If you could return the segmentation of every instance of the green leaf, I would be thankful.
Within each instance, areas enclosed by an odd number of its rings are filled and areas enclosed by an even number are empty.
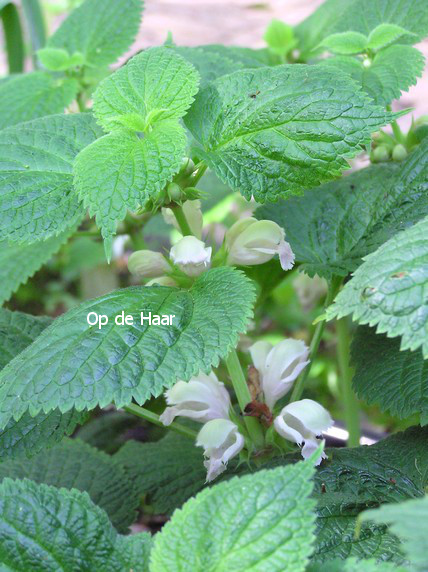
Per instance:
[[[402,336],[400,348],[414,350],[422,347],[423,356],[428,357],[428,308],[427,304],[428,290],[428,216],[412,227],[394,236],[376,251],[365,258],[365,262],[357,269],[352,278],[336,298],[334,304],[327,309],[327,318],[340,317],[351,314],[354,320],[361,324],[377,325],[377,333],[386,333],[389,337]]]
[[[135,441],[128,441],[114,457],[127,471],[141,495],[147,495],[147,502],[151,505],[156,514],[171,514],[175,508],[181,507],[186,500],[198,492],[204,485],[206,478],[206,470],[203,464],[203,458],[202,449],[197,447],[191,439],[170,432],[161,440],[154,442],[142,443]]]
[[[85,63],[83,54],[77,52],[71,55],[65,50],[61,48],[43,48],[37,51],[37,56],[44,67],[52,71],[64,71],[77,66],[81,66]]]
[[[403,567],[398,567],[392,563],[375,561],[375,559],[361,560],[354,558],[350,558],[345,560],[340,559],[327,561],[321,564],[317,563],[311,565],[307,568],[307,572],[409,572],[407,568]]]
[[[78,84],[74,79],[56,78],[45,72],[33,72],[31,73],[14,75],[5,82],[0,82],[0,129],[47,115],[61,113],[74,99],[77,92]]]
[[[138,533],[127,536],[118,536],[116,543],[117,549],[120,554],[124,564],[124,572],[149,572],[149,557],[152,546],[152,538],[148,532]]]
[[[79,52],[84,55],[84,60],[89,66],[101,67],[115,62],[132,44],[138,31],[140,22],[143,5],[143,0],[85,0],[79,7],[74,10],[50,38],[47,43],[47,48],[58,48],[66,50],[71,55]]]
[[[398,536],[402,541],[402,545],[407,557],[412,565],[412,570],[421,571],[426,571],[428,543],[426,531],[422,523],[426,523],[428,518],[428,497],[426,496],[420,499],[410,500],[397,504],[384,505],[377,509],[363,512],[360,516],[361,521],[371,521],[388,525],[390,531]]]
[[[208,570],[262,570],[299,572],[304,570],[312,550],[314,517],[313,513],[314,503],[308,498],[312,488],[311,478],[314,470],[311,460],[290,466],[233,479],[203,491],[177,511],[156,537],[151,555],[151,572],[167,572],[185,568],[197,572],[204,572]]]
[[[76,436],[89,444],[110,454],[114,453],[129,439],[130,435],[138,434],[138,429],[141,428],[141,420],[134,415],[121,411],[104,412],[104,410],[101,414],[87,422],[78,432]]]
[[[267,48],[258,49],[236,46],[227,46],[220,44],[209,44],[201,46],[205,53],[214,54],[231,59],[236,65],[240,64],[240,67],[251,68],[263,67],[274,63],[271,58],[271,54]]]
[[[398,99],[403,91],[407,91],[411,86],[416,84],[417,78],[422,76],[424,65],[424,57],[420,51],[410,46],[400,45],[393,45],[382,50],[376,54],[369,67],[365,67],[363,62],[355,58],[345,56],[325,59],[318,65],[325,66],[332,66],[354,79],[371,98],[376,104],[384,106],[390,104],[392,100]]]
[[[30,243],[46,239],[62,232],[82,219],[84,212],[73,186],[72,164],[77,154],[100,135],[100,131],[90,114],[71,114],[67,115],[56,115],[11,127],[0,132],[0,239]]]
[[[54,486],[60,488],[75,489],[87,492],[94,503],[105,510],[116,529],[121,532],[126,532],[129,526],[134,522],[139,501],[139,495],[128,478],[123,467],[108,455],[79,440],[66,439],[48,450],[43,451],[29,459],[7,460],[0,464],[0,481],[8,477],[15,479],[22,479],[27,478],[36,482]]]
[[[369,34],[367,48],[374,51],[377,51],[384,48],[393,43],[403,36],[408,35],[414,35],[412,33],[398,25],[394,24],[383,23],[379,25]],[[415,40],[417,38],[415,34]]]
[[[137,131],[146,131],[149,126],[164,120],[178,119],[183,116],[193,101],[193,97],[198,89],[198,75],[193,66],[174,51],[165,47],[149,49],[133,57],[126,65],[104,80],[98,87],[94,95],[94,113],[98,121],[107,132],[125,126]],[[132,127],[127,119],[136,119],[140,119],[141,127]]]
[[[33,416],[42,410],[46,412],[58,407],[64,412],[75,406],[78,410],[104,406],[113,402],[119,407],[130,403],[133,398],[141,404],[152,395],[157,395],[180,379],[187,380],[201,369],[207,371],[236,344],[239,333],[243,332],[251,315],[254,293],[253,285],[241,272],[230,268],[218,268],[206,272],[197,280],[189,291],[166,287],[133,287],[116,291],[97,299],[85,302],[60,317],[37,338],[35,342],[8,364],[0,374],[1,427],[13,416],[16,420],[28,409]],[[149,314],[175,315],[171,325],[140,325],[140,312],[147,318]],[[108,316],[109,324],[101,329],[88,325],[87,316],[89,311]],[[134,326],[115,326],[114,317],[122,311],[134,317]]]
[[[304,189],[336,177],[349,165],[345,159],[356,155],[364,144],[368,144],[370,132],[391,120],[393,116],[370,104],[364,95],[356,89],[355,83],[335,70],[326,69],[316,66],[283,65],[272,68],[239,71],[220,78],[201,91],[186,118],[186,123],[194,136],[203,146],[202,156],[224,182],[250,199],[253,195],[258,202],[272,201],[294,194],[301,194]]]
[[[383,335],[376,335],[374,329],[366,326],[361,326],[356,330],[351,349],[352,360],[355,367],[355,374],[353,380],[353,386],[358,396],[371,404],[377,404],[382,410],[402,419],[414,414],[420,414],[422,426],[428,423],[428,361],[424,360],[421,351],[400,351],[400,342],[398,338],[390,339]]]
[[[269,24],[264,35],[264,39],[272,52],[280,56],[285,56],[297,44],[294,35],[293,27],[279,20],[273,19]]]
[[[24,283],[52,257],[68,239],[70,235],[74,230],[73,228],[58,236],[28,245],[9,244],[5,241],[0,241],[0,305],[9,299],[12,294],[17,290],[20,285]]]
[[[70,491],[36,483],[30,480],[16,481],[6,478],[0,486],[0,563],[3,570],[24,570],[28,572],[56,572],[60,570],[67,570],[115,572],[129,570],[128,566],[130,562],[135,562],[134,572],[143,572],[147,569],[148,553],[150,549],[150,536],[146,533],[135,535],[131,541],[117,534],[104,511],[92,503],[88,495],[74,489]],[[138,542],[140,555],[139,561],[134,561]]]
[[[366,50],[367,40],[366,36],[358,32],[348,31],[350,32],[337,33],[326,37],[322,42],[322,47],[335,54],[344,55],[360,54]]]

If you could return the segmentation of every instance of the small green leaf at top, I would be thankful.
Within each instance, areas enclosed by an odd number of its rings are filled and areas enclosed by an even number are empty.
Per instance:
[[[362,53],[366,51],[367,41],[367,37],[359,32],[348,31],[350,32],[347,32],[332,34],[324,39],[320,45],[335,54],[342,55],[353,55]]]
[[[368,36],[367,47],[368,50],[377,51],[386,47],[398,40],[404,36],[413,36],[416,40],[417,36],[402,27],[395,24],[387,23],[382,23],[375,28]]]
[[[43,48],[37,51],[38,58],[45,68],[51,71],[64,71],[74,67],[82,66],[85,62],[83,54],[80,52],[76,52],[71,56],[65,49],[59,48]]]
[[[288,25],[280,20],[273,19],[268,26],[264,35],[264,39],[271,51],[280,57],[285,55],[294,48],[297,42],[292,26]]]

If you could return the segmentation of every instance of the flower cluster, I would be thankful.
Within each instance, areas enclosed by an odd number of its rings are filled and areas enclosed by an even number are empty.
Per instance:
[[[231,419],[232,408],[229,393],[213,372],[208,375],[201,372],[188,382],[178,381],[165,395],[168,406],[160,418],[165,425],[170,425],[176,416],[187,417],[204,424],[197,437],[196,444],[204,448],[205,464],[207,471],[207,481],[211,481],[224,471],[229,460],[240,452],[245,447],[245,440],[238,427]],[[250,351],[253,362],[258,374],[260,386],[260,397],[271,411],[279,399],[288,393],[297,377],[308,363],[308,348],[301,340],[285,339],[274,346],[261,340],[250,347]],[[329,414],[320,404],[308,399],[288,403],[273,419],[273,428],[279,436],[300,446],[303,458],[308,458],[318,447],[321,441],[319,436],[333,424]],[[325,457],[324,453],[316,460],[317,465]]]

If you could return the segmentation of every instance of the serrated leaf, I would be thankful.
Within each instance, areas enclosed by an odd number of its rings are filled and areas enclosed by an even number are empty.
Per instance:
[[[354,558],[350,558],[345,560],[339,559],[328,561],[321,564],[317,563],[311,565],[307,568],[307,572],[410,572],[406,567],[397,567],[395,564],[386,562],[380,562],[374,559],[367,559],[361,560]]]
[[[149,557],[152,546],[152,538],[150,534],[146,532],[134,534],[127,536],[118,536],[116,543],[116,546],[119,553],[124,564],[124,572],[149,572]]]
[[[364,95],[356,90],[355,83],[335,70],[312,66],[284,65],[271,68],[239,71],[220,78],[201,91],[185,120],[193,135],[203,146],[201,153],[209,165],[224,182],[240,192],[249,200],[252,196],[259,202],[271,201],[294,194],[301,194],[303,190],[339,176],[340,172],[348,166],[346,158],[356,155],[369,140],[370,133],[392,119],[391,115],[370,104]]]
[[[389,530],[396,535],[402,540],[402,545],[408,559],[412,565],[412,570],[418,571],[422,572],[426,570],[428,544],[426,532],[424,526],[428,518],[428,497],[426,496],[420,499],[410,500],[397,504],[384,505],[377,509],[363,512],[360,517],[362,521],[372,521],[377,523],[389,525]]]
[[[377,333],[386,333],[389,337],[402,336],[400,348],[414,350],[421,347],[424,357],[428,355],[428,217],[410,228],[395,235],[375,252],[367,256],[363,264],[357,269],[352,278],[338,295],[333,305],[327,309],[327,319],[351,315],[359,324],[377,325]]]
[[[399,98],[402,92],[406,91],[417,82],[417,78],[422,76],[424,65],[424,57],[420,51],[410,46],[402,45],[393,45],[378,52],[374,57],[369,67],[365,67],[362,61],[351,57],[338,57],[325,59],[318,65],[325,66],[332,66],[354,79],[371,98],[377,104],[384,106],[390,104],[392,100]]]
[[[30,480],[16,481],[5,479],[0,486],[0,562],[5,570],[24,570],[28,572],[55,572],[59,570],[78,570],[82,572],[92,572],[98,570],[105,572],[124,572],[128,570],[129,561],[134,561],[134,572],[145,572],[150,548],[150,536],[146,533],[134,536],[132,541],[128,541],[116,533],[104,511],[92,503],[88,495],[74,489],[70,491],[36,483]],[[135,544],[140,543],[140,561],[135,562]],[[127,547],[129,554],[122,553]]]
[[[5,82],[0,82],[0,129],[41,117],[62,112],[74,99],[77,93],[78,85],[75,79],[55,78],[50,74],[45,72],[34,72],[14,75]]]
[[[412,35],[410,32],[402,27],[395,24],[386,23],[382,23],[372,30],[368,38],[367,48],[376,51],[382,49],[393,43],[403,36]]]
[[[204,572],[208,570],[227,570],[231,572],[241,570],[295,572],[304,571],[312,549],[314,517],[313,513],[314,503],[309,498],[312,487],[311,479],[314,469],[311,461],[233,479],[205,490],[184,505],[183,509],[176,511],[170,520],[156,537],[151,555],[151,572],[166,572],[184,568],[197,572]]]
[[[135,211],[139,206],[143,206],[150,198],[154,198],[180,168],[186,147],[186,137],[183,128],[174,121],[164,121],[155,125],[153,129],[142,138],[135,133],[123,130],[105,135],[84,149],[78,156],[74,164],[75,184],[81,199],[91,215],[96,217],[96,221],[106,242],[106,250],[109,254],[111,247],[111,237],[115,234],[117,223],[125,218],[127,209]]]
[[[170,432],[161,440],[154,442],[142,443],[135,441],[128,441],[114,457],[127,471],[141,495],[147,495],[147,502],[151,505],[156,514],[171,514],[175,508],[181,507],[186,500],[198,492],[204,485],[206,478],[206,470],[203,464],[203,456],[201,448],[196,447],[193,440]]]
[[[76,489],[87,492],[94,503],[105,510],[116,529],[120,532],[126,532],[135,519],[140,496],[127,476],[123,467],[110,456],[79,440],[64,439],[62,442],[49,449],[43,451],[29,459],[7,460],[0,464],[0,481],[8,477],[15,479],[22,479],[27,478],[36,482],[54,486],[58,488]]]
[[[37,338],[35,342],[7,365],[0,374],[1,427],[13,416],[16,420],[28,409],[33,416],[42,410],[46,412],[58,407],[64,412],[75,406],[78,410],[104,406],[113,402],[119,407],[130,403],[134,399],[141,404],[152,395],[157,395],[180,379],[187,380],[201,369],[208,370],[236,344],[239,333],[244,331],[252,311],[254,292],[251,282],[239,271],[229,268],[219,268],[208,271],[198,278],[189,291],[166,287],[133,287],[116,291],[102,297],[85,302],[59,318]],[[175,315],[171,326],[140,325],[140,312],[147,318],[149,314]],[[87,324],[87,314],[94,311],[109,317],[109,324],[101,329]],[[114,317],[122,311],[134,317],[134,326],[115,326]]]
[[[52,71],[64,71],[77,66],[81,66],[85,63],[83,54],[77,52],[71,55],[65,49],[59,48],[48,48],[43,48],[37,51],[37,55],[40,61],[45,68]]]
[[[416,413],[421,416],[421,425],[428,424],[428,361],[424,360],[421,351],[400,351],[400,342],[398,338],[390,339],[383,335],[376,335],[374,329],[366,326],[359,326],[356,331],[351,348],[352,361],[355,367],[355,374],[353,380],[353,387],[358,396],[370,404],[374,403],[379,405],[380,409],[400,418],[404,418]]]
[[[72,164],[77,154],[96,139],[101,133],[90,114],[68,114],[42,118],[0,131],[0,238],[18,242],[29,243],[47,239],[64,231],[83,218],[84,212],[73,186]]]
[[[0,305],[9,299],[12,294],[17,290],[20,285],[24,283],[52,257],[68,239],[70,235],[74,230],[73,228],[58,236],[49,239],[45,241],[41,241],[28,245],[24,245],[10,244],[5,241],[0,241]]]
[[[87,422],[83,427],[79,429],[76,436],[87,443],[110,454],[114,453],[129,439],[130,435],[138,434],[138,428],[141,428],[141,420],[134,415],[121,411],[104,412],[104,410],[101,414]]]
[[[359,54],[365,51],[367,43],[367,37],[362,33],[349,31],[330,35],[325,38],[322,42],[322,47],[333,53],[341,55],[348,55]]]
[[[272,52],[280,56],[284,56],[295,46],[296,42],[292,26],[289,25],[277,19],[273,19],[269,24],[264,35],[264,39]]]
[[[143,0],[85,0],[80,6],[73,10],[68,17],[48,40],[47,47],[66,49],[70,56],[77,52],[82,53],[87,64],[97,67],[105,66],[115,62],[132,44],[138,31],[143,7]]]

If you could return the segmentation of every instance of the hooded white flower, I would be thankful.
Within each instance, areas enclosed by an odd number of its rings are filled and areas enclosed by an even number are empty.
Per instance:
[[[272,259],[278,253],[282,270],[288,270],[293,267],[295,258],[290,246],[285,240],[285,234],[283,230],[279,225],[272,221],[264,220],[259,221],[254,218],[245,218],[237,221],[226,233],[225,241],[228,252],[228,263],[240,265],[255,265],[264,263]]]
[[[206,482],[210,482],[225,470],[229,460],[240,452],[244,446],[244,437],[239,433],[237,425],[228,419],[214,419],[205,424],[200,431],[197,437],[196,445],[204,448],[204,456],[208,458],[204,462],[207,472]]]
[[[308,399],[304,399],[289,404],[283,408],[279,415],[275,418],[274,423],[275,430],[283,437],[301,446],[303,445],[301,450],[302,456],[306,459],[316,450],[321,442],[321,440],[316,438],[333,425],[333,422],[328,411],[315,401]],[[327,458],[324,451],[316,461],[316,465],[320,464],[322,459]]]
[[[134,252],[129,258],[128,265],[129,271],[140,278],[152,278],[157,277],[171,270],[170,265],[162,254],[158,252],[149,250],[142,250]]]
[[[206,247],[205,243],[192,236],[185,236],[176,243],[170,250],[170,259],[176,264],[189,276],[197,276],[204,272],[210,265],[212,249],[211,247]]]
[[[259,341],[250,347],[250,352],[254,366],[258,370],[266,404],[271,409],[277,401],[290,390],[295,380],[300,373],[309,362],[308,358],[309,350],[303,341],[289,338],[283,340],[274,346],[266,341]]]
[[[184,202],[182,206],[183,212],[191,230],[193,235],[200,239],[202,235],[203,221],[203,216],[201,210],[201,201],[197,199],[195,200],[189,200]],[[166,223],[172,225],[181,232],[179,226],[172,209],[163,207],[162,210],[163,217]]]
[[[208,375],[201,372],[196,376],[192,377],[189,382],[179,381],[170,389],[165,394],[168,406],[160,417],[161,422],[165,425],[170,425],[176,416],[181,416],[191,418],[202,423],[218,418],[228,418],[230,405],[230,396],[223,383],[219,382],[213,371]]]

